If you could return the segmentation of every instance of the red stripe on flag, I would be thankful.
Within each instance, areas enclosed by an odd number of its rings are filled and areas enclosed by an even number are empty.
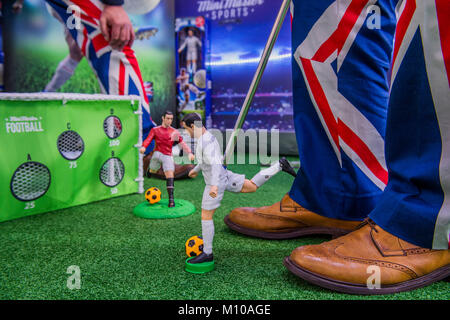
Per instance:
[[[339,137],[356,153],[371,172],[381,181],[386,185],[388,181],[388,172],[382,166],[366,144],[346,125],[340,120],[336,121],[326,97],[312,66],[311,60],[301,58],[302,65],[310,88],[317,105],[333,140],[337,147],[339,144]]]
[[[368,1],[366,0],[353,0],[350,4],[341,20],[340,21],[337,28],[333,33],[321,46],[317,51],[312,59],[316,61],[323,62],[329,58],[336,50],[341,51],[350,33],[353,28],[366,5]]]
[[[330,107],[327,100],[326,96],[316,75],[312,66],[311,60],[301,58],[302,65],[309,85],[312,93],[324,120],[327,127],[336,146],[339,146],[339,138],[337,128],[337,123]]]
[[[96,52],[98,52],[109,45],[109,44],[103,36],[102,34],[99,34],[93,38],[92,41],[93,46]]]
[[[448,81],[450,87],[450,19],[449,21],[450,13],[450,2],[447,0],[436,0],[436,5],[438,20],[439,30],[441,42],[442,51],[446,68]]]
[[[125,93],[125,67],[122,61],[120,61],[119,72],[119,95],[124,95]]]
[[[416,5],[415,0],[407,0],[405,7],[401,15],[397,24],[396,33],[395,35],[393,59],[392,65],[394,65],[401,45],[402,43],[413,16],[416,10]]]
[[[144,98],[148,105],[149,101],[147,96],[145,93],[145,88],[144,84],[137,59],[136,58],[133,50],[128,46],[126,46],[123,50],[127,59],[128,60],[137,76],[138,76],[143,94]]]
[[[338,127],[339,135],[344,142],[356,153],[371,172],[381,181],[386,185],[388,181],[388,172],[381,165],[375,156],[364,142],[344,123],[339,119],[338,122]]]
[[[84,28],[83,31],[83,41],[82,45],[81,50],[84,56],[86,56],[87,52],[86,50],[87,46],[88,38],[88,34],[86,28]]]
[[[100,19],[100,17],[102,13],[103,12],[90,1],[82,0],[71,0],[72,3],[80,7],[82,11],[92,18],[96,19]]]
[[[90,23],[95,26],[99,26],[98,25],[97,21],[92,18],[91,17],[86,15],[82,13],[80,15],[81,20],[83,20],[89,23]]]

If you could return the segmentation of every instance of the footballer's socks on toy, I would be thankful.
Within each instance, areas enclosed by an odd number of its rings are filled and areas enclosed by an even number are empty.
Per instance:
[[[173,207],[175,206],[174,197],[174,178],[167,178],[166,183],[169,199],[169,207]]]
[[[260,187],[278,173],[282,170],[282,168],[279,162],[276,162],[276,163],[272,165],[268,168],[262,170],[254,176],[251,180],[258,188]]]
[[[279,161],[282,171],[283,171],[295,177],[297,176],[297,174],[287,159],[283,157]]]
[[[44,90],[46,92],[55,92],[70,79],[79,63],[78,61],[74,60],[68,55],[63,61],[61,61],[57,68],[53,77],[47,85]]]
[[[201,221],[202,227],[203,248],[203,252],[206,254],[212,254],[213,245],[213,241],[215,233],[214,223],[213,220],[203,220]]]
[[[204,252],[201,253],[201,254],[196,257],[189,260],[188,263],[191,264],[198,264],[207,262],[211,262],[214,261],[213,254],[207,254]]]

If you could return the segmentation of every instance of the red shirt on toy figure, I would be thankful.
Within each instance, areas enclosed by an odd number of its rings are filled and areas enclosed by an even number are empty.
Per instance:
[[[150,133],[145,140],[142,145],[143,147],[147,148],[154,139],[156,146],[154,151],[158,151],[165,155],[172,156],[172,148],[175,141],[178,141],[183,149],[187,154],[192,154],[191,150],[183,140],[180,133],[176,128],[170,127],[159,126],[151,129]]]

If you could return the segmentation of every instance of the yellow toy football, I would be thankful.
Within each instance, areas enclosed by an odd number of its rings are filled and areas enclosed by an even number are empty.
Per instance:
[[[203,251],[203,241],[201,237],[197,236],[193,236],[187,240],[185,245],[186,249],[186,253],[188,257],[194,257],[200,255]]]
[[[158,203],[161,199],[161,192],[158,188],[154,187],[150,188],[145,192],[145,197],[147,201],[151,204],[153,204]]]

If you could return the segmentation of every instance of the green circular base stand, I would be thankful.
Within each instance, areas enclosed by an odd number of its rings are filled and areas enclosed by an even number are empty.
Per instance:
[[[149,219],[166,219],[177,218],[191,215],[196,211],[195,206],[190,202],[185,200],[179,199],[175,199],[175,207],[171,208],[168,207],[168,199],[162,199],[161,201],[155,204],[150,204],[146,201],[136,206],[133,211],[134,214],[139,217]]]
[[[212,271],[214,268],[214,261],[201,263],[195,264],[190,264],[189,261],[190,260],[194,258],[195,257],[190,257],[192,258],[188,258],[185,263],[185,271],[195,274],[203,274]]]

